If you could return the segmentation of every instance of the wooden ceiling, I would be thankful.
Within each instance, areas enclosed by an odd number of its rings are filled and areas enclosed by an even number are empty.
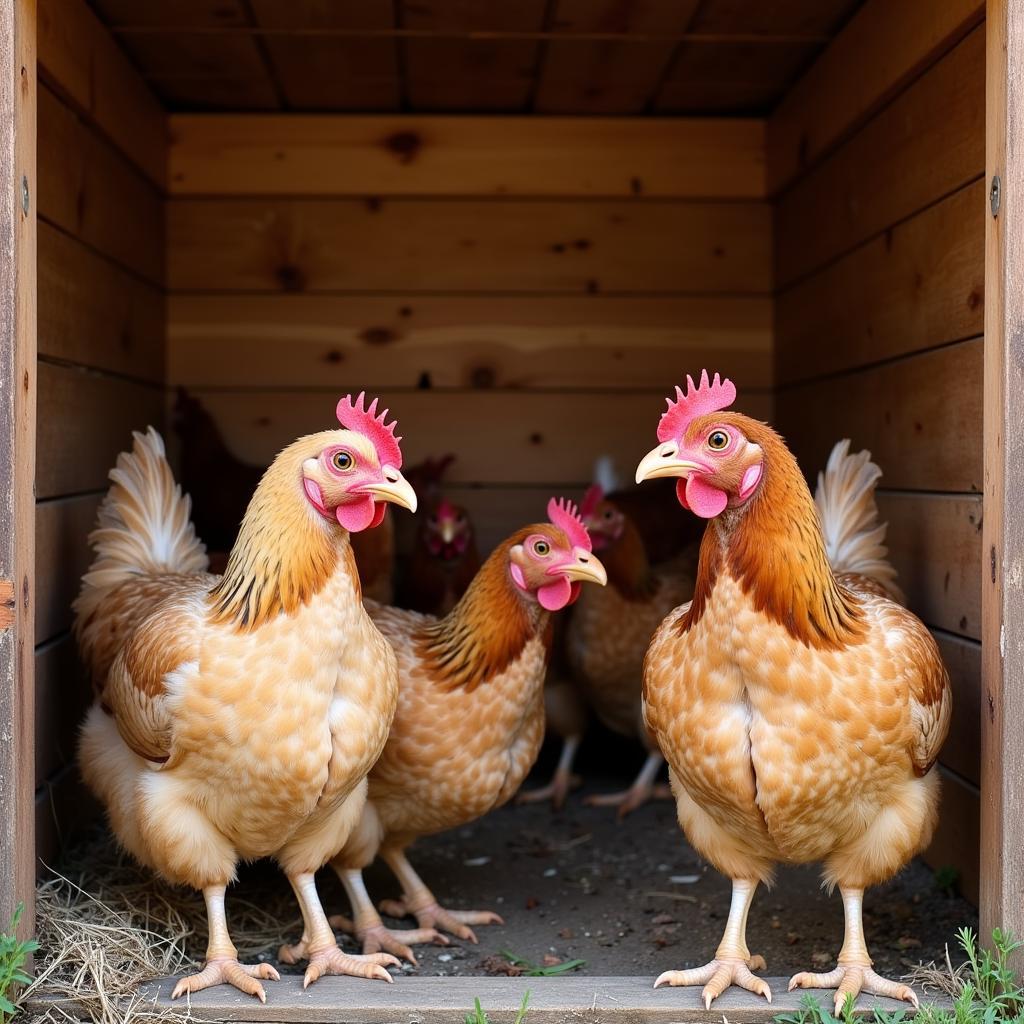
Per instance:
[[[493,112],[497,113],[761,115],[768,112],[850,16],[861,0],[90,0],[94,8],[170,110]]]

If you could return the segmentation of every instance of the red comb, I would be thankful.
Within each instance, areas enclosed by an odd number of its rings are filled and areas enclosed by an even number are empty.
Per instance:
[[[575,504],[563,498],[556,499],[552,498],[548,504],[547,511],[550,522],[565,533],[573,546],[583,548],[588,551],[592,551],[592,542]]]
[[[377,416],[378,399],[374,398],[369,407],[365,407],[365,392],[360,392],[354,403],[350,394],[345,396],[337,404],[337,418],[343,427],[362,434],[374,445],[380,464],[400,468],[402,464],[402,456],[399,443],[403,439],[394,434],[396,422],[385,422],[389,411],[385,409]]]
[[[595,512],[597,507],[604,498],[605,494],[603,488],[598,484],[593,484],[585,493],[580,506],[580,514],[584,519],[589,517]]]
[[[701,372],[700,385],[696,386],[688,374],[686,378],[687,389],[685,395],[679,387],[675,388],[676,400],[667,399],[668,408],[659,421],[657,436],[660,441],[672,440],[681,436],[690,422],[698,416],[725,409],[736,400],[736,388],[730,379],[721,380],[717,372],[710,384],[706,369]]]

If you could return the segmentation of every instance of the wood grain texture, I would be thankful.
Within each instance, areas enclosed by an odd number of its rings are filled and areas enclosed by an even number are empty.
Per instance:
[[[434,387],[602,388],[669,388],[683,368],[710,364],[731,375],[739,387],[765,388],[771,384],[771,301],[766,298],[678,298],[445,296],[351,297],[297,295],[213,296],[171,295],[168,305],[168,383],[197,387],[303,387],[314,381],[323,386],[414,387],[427,375]]]
[[[40,216],[119,263],[124,268],[159,286],[163,278],[162,203],[157,189],[45,86],[39,94],[39,127],[40,179],[38,192]]]
[[[34,935],[34,876],[35,854],[33,777],[30,768],[34,758],[34,669],[32,651],[35,616],[33,482],[35,476],[36,366],[36,198],[38,194],[36,154],[36,6],[34,0],[14,0],[0,6],[0,180],[4,186],[0,196],[0,382],[0,575],[12,585],[1,601],[14,615],[0,635],[0,807],[0,928],[10,921],[16,906],[22,902],[26,909],[18,930],[21,937]]]
[[[980,777],[981,685],[981,645],[975,641],[941,631],[934,631],[941,655],[951,679],[954,697],[954,713],[951,720],[950,733],[940,755],[941,763],[977,787]]]
[[[971,903],[978,903],[982,874],[979,864],[980,833],[979,822],[980,797],[978,789],[951,773],[941,769],[942,787],[939,820],[931,845],[923,854],[923,860],[937,871],[944,868],[955,868],[958,889]]]
[[[980,491],[982,479],[982,436],[977,428],[982,415],[983,340],[975,339],[872,368],[779,390],[777,423],[805,471],[816,475],[837,439],[850,437],[854,449],[867,448],[883,472],[882,487],[928,491]]]
[[[165,115],[155,97],[101,22],[83,0],[39,0],[38,17],[40,72],[48,83],[83,113],[160,189],[166,185],[166,138]]]
[[[984,380],[985,518],[983,535],[982,770],[981,850],[982,860],[981,926],[984,935],[996,925],[1024,935],[1024,820],[1020,814],[1024,757],[1024,535],[1024,431],[1024,294],[1020,288],[1024,271],[1024,220],[1018,198],[1024,194],[1024,74],[1024,8],[1004,0],[988,0],[987,123],[986,169],[988,181],[999,176],[1001,200],[996,217],[986,217],[986,335]]]
[[[877,498],[880,519],[888,523],[887,540],[890,560],[899,573],[898,582],[906,594],[908,606],[929,626],[976,640],[981,638],[981,554],[982,496],[930,494],[882,491]]]
[[[783,287],[980,176],[984,168],[984,96],[985,28],[977,28],[831,156],[804,177],[778,201],[776,219],[776,280]]]
[[[0,579],[0,630],[9,630],[16,622],[15,606],[16,600],[14,582],[9,579]]]
[[[74,764],[78,731],[91,700],[91,688],[84,668],[79,661],[74,640],[68,633],[35,650],[36,702],[35,729],[35,784],[37,789],[49,778],[66,766]]]
[[[643,120],[620,118],[528,118],[287,115],[283,116],[177,115],[170,117],[169,185],[172,195],[390,195],[449,196],[677,197],[760,198],[764,196],[764,123],[752,120]]]
[[[984,182],[979,180],[777,296],[775,306],[776,371],[779,383],[786,384],[854,368],[982,334],[984,314],[984,218],[988,200]]]
[[[564,293],[612,292],[765,293],[770,289],[770,220],[768,207],[757,203],[461,201],[455,200],[395,201],[177,200],[168,204],[168,279],[171,290],[210,291],[462,291]]]
[[[867,120],[873,113],[958,42],[984,16],[984,0],[953,0],[924,4],[916,0],[869,0],[855,14],[833,42],[781,102],[768,121],[768,187],[770,194],[777,194]]]

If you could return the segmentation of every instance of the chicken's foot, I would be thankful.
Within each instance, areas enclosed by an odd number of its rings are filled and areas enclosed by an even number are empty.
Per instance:
[[[665,760],[659,752],[651,751],[635,780],[628,790],[615,793],[594,795],[586,798],[584,802],[590,806],[612,806],[618,808],[618,815],[620,819],[652,799],[672,799],[671,787],[664,785],[655,785],[654,781]]]
[[[226,885],[204,887],[203,894],[207,909],[209,936],[205,963],[202,970],[179,980],[172,993],[172,999],[221,984],[229,984],[246,994],[254,996],[265,1004],[266,995],[259,979],[279,981],[279,974],[271,964],[242,965],[237,958],[237,951],[230,938],[227,926],[224,901]]]
[[[401,900],[383,900],[380,905],[381,913],[398,918],[414,915],[421,929],[442,929],[464,940],[475,944],[479,941],[468,925],[504,924],[503,919],[495,913],[488,911],[460,911],[448,910],[439,905],[435,897],[415,871],[402,850],[386,849],[381,851],[381,855],[398,879],[404,892]]]
[[[689,970],[663,972],[655,982],[655,988],[665,984],[672,986],[703,985],[702,996],[706,1009],[710,1009],[712,1001],[733,984],[763,996],[771,1003],[771,991],[766,982],[753,974],[752,970],[765,970],[766,964],[762,956],[751,956],[747,947],[745,937],[747,918],[757,884],[754,880],[734,879],[731,907],[725,931],[714,960],[702,967]]]
[[[836,1014],[840,1013],[848,994],[855,998],[863,992],[909,1002],[916,1008],[919,1004],[917,996],[909,986],[882,977],[874,972],[864,937],[862,917],[863,889],[841,887],[845,918],[844,942],[838,958],[838,965],[833,971],[822,974],[807,972],[798,973],[790,980],[789,990],[796,988],[835,988],[834,1006]]]
[[[580,736],[570,736],[565,738],[557,767],[550,783],[546,786],[532,790],[520,792],[516,799],[517,804],[529,804],[550,800],[554,809],[558,810],[563,807],[570,791],[582,785],[582,778],[572,772],[572,765],[581,740]]]

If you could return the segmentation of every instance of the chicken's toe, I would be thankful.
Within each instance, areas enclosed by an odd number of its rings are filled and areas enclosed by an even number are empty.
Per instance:
[[[436,945],[446,946],[450,944],[449,939],[433,928],[414,929],[399,931],[392,931],[381,924],[367,928],[361,932],[360,937],[363,942],[363,954],[371,954],[383,951],[405,959],[414,966],[418,966],[418,962],[411,948],[412,945],[432,943]]]
[[[474,944],[478,943],[475,933],[467,926],[471,924],[479,925],[504,924],[504,920],[498,914],[488,911],[463,911],[447,910],[434,901],[411,909],[403,900],[386,900],[381,902],[379,908],[382,913],[390,917],[401,918],[411,914],[415,917],[420,928],[424,930],[442,930]]]
[[[834,1002],[836,1015],[840,1013],[848,997],[855,999],[863,992],[909,1002],[918,1008],[918,997],[909,986],[880,977],[866,964],[840,964],[833,971],[826,973],[801,972],[793,976],[789,984],[790,991],[797,987],[806,988],[835,989]]]
[[[279,974],[272,965],[265,963],[250,965],[243,965],[233,958],[218,958],[207,962],[202,970],[179,980],[172,993],[172,999],[176,999],[187,993],[197,992],[221,984],[229,984],[243,993],[257,997],[262,1003],[266,1003],[266,995],[263,987],[258,979],[279,981]]]
[[[392,982],[392,977],[384,967],[400,967],[400,961],[389,953],[374,953],[367,955],[345,954],[336,945],[310,953],[310,962],[304,975],[303,989],[326,975],[345,975]]]
[[[711,1003],[731,985],[736,985],[762,996],[771,1003],[772,997],[770,988],[766,982],[752,973],[751,965],[763,970],[764,961],[762,957],[751,957],[749,961],[742,958],[720,957],[701,967],[689,970],[664,972],[655,982],[655,989],[665,984],[673,987],[703,985],[702,997],[706,1009],[710,1009]]]

